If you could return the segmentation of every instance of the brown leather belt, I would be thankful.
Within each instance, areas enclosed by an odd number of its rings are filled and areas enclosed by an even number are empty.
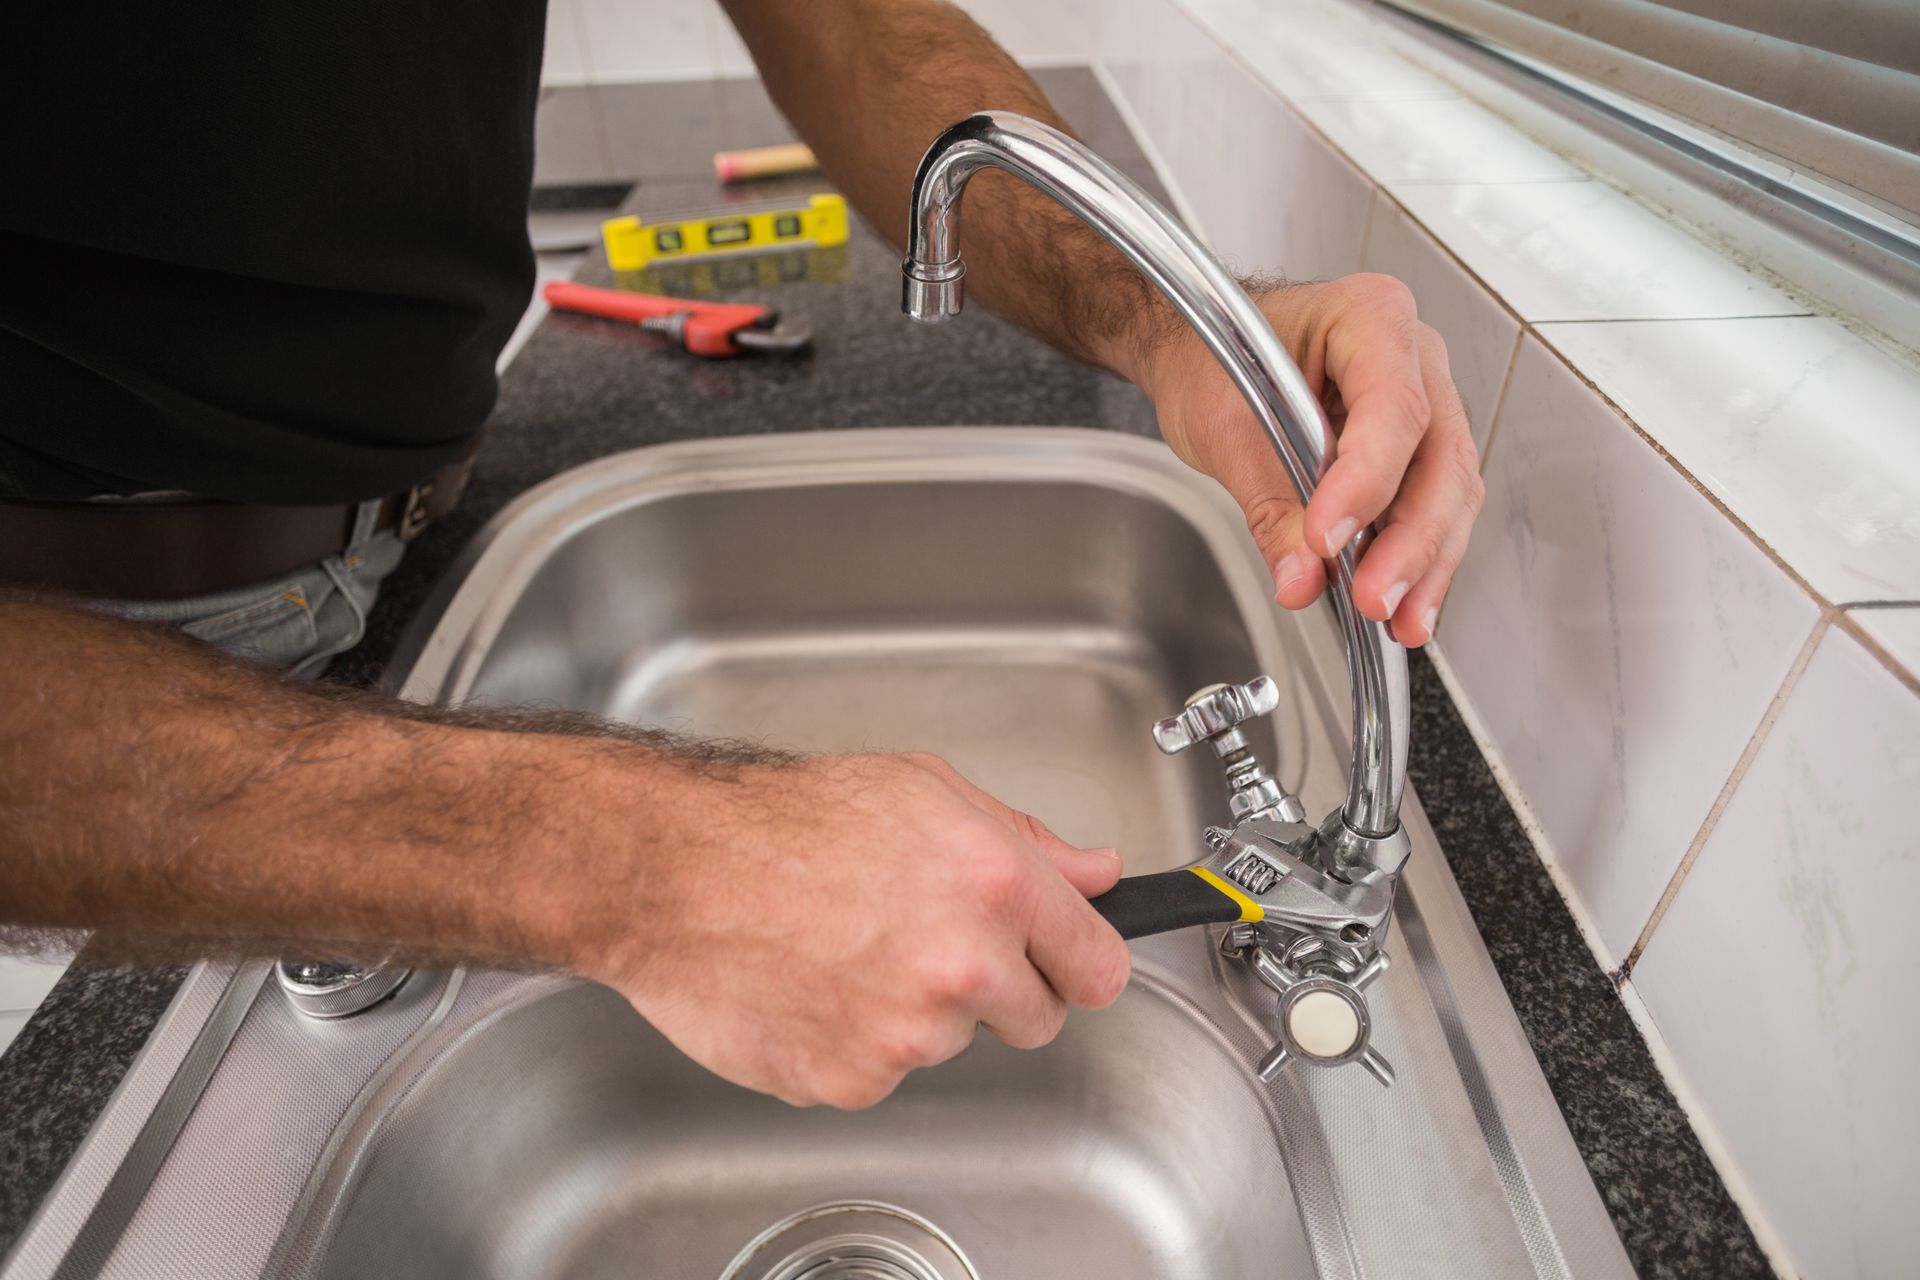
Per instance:
[[[344,551],[351,538],[359,504],[328,506],[270,506],[205,500],[0,503],[0,587],[52,592],[92,599],[175,599],[215,593],[277,578]],[[409,540],[454,507],[466,483],[472,453],[412,488],[383,500],[375,526]]]

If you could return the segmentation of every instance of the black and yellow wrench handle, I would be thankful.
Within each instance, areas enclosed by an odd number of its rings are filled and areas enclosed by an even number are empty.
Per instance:
[[[1258,902],[1208,868],[1192,867],[1182,870],[1123,878],[1107,893],[1090,900],[1092,905],[1124,938],[1131,939],[1204,924],[1262,920],[1264,912]]]

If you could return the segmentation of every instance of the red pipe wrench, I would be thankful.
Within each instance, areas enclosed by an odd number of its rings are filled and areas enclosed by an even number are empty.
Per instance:
[[[595,287],[566,281],[546,284],[543,294],[551,308],[630,322],[666,336],[692,354],[704,357],[730,357],[749,352],[784,354],[805,350],[811,343],[811,329],[803,323],[782,327],[778,310],[761,304],[705,302]]]

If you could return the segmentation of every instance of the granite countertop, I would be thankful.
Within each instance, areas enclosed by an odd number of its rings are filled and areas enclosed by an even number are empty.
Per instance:
[[[813,323],[817,349],[806,357],[697,361],[630,327],[573,316],[548,316],[507,371],[461,507],[418,539],[377,602],[366,639],[327,678],[376,686],[400,636],[443,571],[493,514],[528,487],[569,468],[616,451],[678,439],[853,427],[973,424],[1083,425],[1152,435],[1152,409],[1132,387],[1074,363],[977,308],[939,330],[913,325],[898,314],[898,252],[867,228],[855,227],[841,276],[723,293],[772,303]],[[1636,1268],[1645,1276],[1768,1276],[1773,1274],[1575,925],[1431,665],[1415,655],[1411,775],[1506,988]],[[0,1061],[0,1251],[9,1246],[74,1151],[179,985],[180,969],[110,969],[81,955]],[[1159,185],[1090,73],[1070,67],[1041,75],[1059,108],[1117,165],[1154,188]],[[716,206],[729,198],[711,178],[683,169],[637,181],[625,207],[644,214]],[[706,87],[627,86],[625,93],[662,99],[638,110],[678,110],[670,97]],[[752,199],[819,190],[818,178],[754,185]],[[577,278],[607,284],[607,267],[591,253]],[[708,154],[724,142],[718,136],[696,141]],[[750,81],[729,92],[757,94]]]

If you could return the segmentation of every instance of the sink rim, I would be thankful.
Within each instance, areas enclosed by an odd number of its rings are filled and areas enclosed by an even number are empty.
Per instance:
[[[1268,573],[1231,499],[1216,485],[1177,463],[1163,442],[1092,427],[967,426],[963,427],[877,427],[678,441],[609,455],[555,476],[521,495],[494,517],[448,570],[403,634],[384,684],[403,699],[428,703],[464,698],[525,584],[560,544],[591,525],[629,507],[722,489],[797,488],[814,485],[912,482],[1073,483],[1108,488],[1159,503],[1188,523],[1220,568],[1244,629],[1262,663],[1273,663],[1283,645],[1265,589]],[[750,449],[754,458],[743,465],[739,456]]]
[[[914,427],[689,441],[615,455],[554,478],[513,503],[476,539],[423,608],[389,672],[406,697],[437,699],[459,692],[448,680],[473,661],[474,623],[488,621],[473,570],[512,562],[511,552],[547,543],[584,519],[566,510],[567,495],[591,488],[600,504],[760,483],[926,477],[931,473],[1006,484],[1038,479],[1107,484],[1159,502],[1185,518],[1220,564],[1249,640],[1264,662],[1281,645],[1279,612],[1265,596],[1265,575],[1235,507],[1210,481],[1184,469],[1159,442],[1081,428]],[[1493,1140],[1479,1107],[1488,1102],[1520,1190],[1502,1184],[1509,1201],[1526,1196],[1546,1230],[1549,1263],[1539,1274],[1632,1275],[1622,1247],[1412,791],[1403,814],[1417,850],[1401,886],[1403,898],[1421,909],[1433,965],[1409,954],[1428,998],[1451,1028],[1443,1051],[1420,1068],[1460,1082],[1469,1065],[1483,1074],[1474,1112],[1486,1144]],[[90,1221],[131,1142],[151,1131],[156,1102],[182,1075],[181,1064],[205,1053],[210,1017],[226,994],[248,982],[249,966],[217,963],[198,965],[105,1112],[0,1269],[6,1280],[51,1277]],[[1346,666],[1336,630],[1296,614],[1285,623],[1305,640],[1303,686],[1337,744],[1346,738],[1342,704]],[[1338,1184],[1322,1190],[1340,1206],[1340,1227],[1312,1242],[1325,1274],[1358,1274],[1361,1247],[1351,1230],[1376,1240],[1393,1224],[1350,1221]],[[1279,1097],[1289,1123],[1326,1151],[1317,1105],[1297,1083]],[[1283,1152],[1296,1195],[1307,1186],[1293,1153]],[[1308,1164],[1333,1169],[1331,1154]],[[229,1050],[213,1046],[216,1063]]]

